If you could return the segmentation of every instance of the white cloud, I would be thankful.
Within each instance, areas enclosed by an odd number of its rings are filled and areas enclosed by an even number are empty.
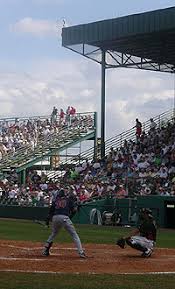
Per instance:
[[[76,61],[66,60],[44,61],[36,62],[31,65],[31,70],[27,74],[17,73],[0,73],[0,116],[18,116],[45,115],[50,114],[53,106],[60,108],[66,109],[68,105],[74,105],[79,112],[92,111],[97,111],[99,121],[100,119],[100,67],[91,62],[86,63],[84,59]],[[173,104],[173,76],[161,73],[150,73],[124,69],[126,70],[115,70],[107,72],[106,107],[106,133],[107,137],[113,136],[133,126],[137,117],[142,121],[159,114],[171,108]]]
[[[80,95],[87,98],[90,97],[94,96],[94,91],[91,89],[82,89],[84,90],[80,91]]]
[[[29,34],[39,37],[37,36],[42,37],[52,35],[50,36],[54,35],[60,38],[61,38],[61,32],[63,25],[62,20],[58,21],[39,19],[34,19],[30,17],[26,17],[24,18],[19,20],[15,23],[12,25],[10,25],[10,31],[17,33],[24,34]]]

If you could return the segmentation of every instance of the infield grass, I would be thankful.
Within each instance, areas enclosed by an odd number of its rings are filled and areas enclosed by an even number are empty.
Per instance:
[[[31,221],[21,220],[12,220],[0,219],[0,239],[13,240],[31,241],[36,242],[36,241],[43,242],[47,239],[51,231],[52,230],[43,227]],[[78,232],[83,243],[111,244],[115,244],[116,239],[131,232],[132,228],[114,227],[108,226],[86,225],[76,225],[77,232]],[[157,243],[157,247],[171,248],[175,248],[175,230],[167,229],[159,229],[158,232]],[[62,230],[56,239],[56,241],[65,243],[72,242],[71,238],[65,230]]]

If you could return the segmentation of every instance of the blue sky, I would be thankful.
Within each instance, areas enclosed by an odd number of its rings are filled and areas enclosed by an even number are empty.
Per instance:
[[[100,67],[93,62],[75,54],[61,46],[61,36],[62,20],[65,19],[68,26],[82,23],[86,23],[109,18],[113,18],[125,15],[174,6],[175,1],[146,0],[125,0],[121,1],[113,0],[106,1],[102,0],[0,0],[0,37],[1,41],[0,50],[0,116],[23,115],[38,115],[49,114],[53,106],[65,109],[69,105],[75,105],[79,112],[97,110],[100,114]],[[132,70],[122,69],[110,71],[107,75],[106,107],[107,121],[107,137],[133,126],[136,116],[143,121],[172,107],[174,90],[173,77],[167,74]]]

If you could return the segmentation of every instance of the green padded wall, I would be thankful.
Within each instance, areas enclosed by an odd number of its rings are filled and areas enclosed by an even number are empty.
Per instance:
[[[138,213],[141,208],[148,208],[152,209],[155,218],[157,222],[160,227],[173,227],[175,216],[175,197],[171,197],[155,196],[143,196],[136,199],[114,199],[108,198],[87,203],[81,206],[76,214],[73,218],[73,222],[83,224],[90,224],[90,211],[95,208],[101,212],[99,213],[103,213],[104,211],[113,212],[115,209],[121,213],[122,217],[122,224],[132,224],[130,218],[134,213]],[[0,206],[0,217],[3,218],[29,219],[32,220],[32,219],[45,220],[48,213],[48,208],[42,207],[29,207],[7,206]]]

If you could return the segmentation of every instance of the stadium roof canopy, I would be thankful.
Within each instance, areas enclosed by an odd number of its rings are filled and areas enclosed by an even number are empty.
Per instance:
[[[174,72],[175,62],[175,7],[171,7],[164,9],[158,10],[111,19],[96,22],[92,23],[63,28],[62,33],[62,45],[84,56],[92,59],[97,62],[102,63],[102,56],[101,51],[106,50],[106,68],[121,67],[129,67],[150,70],[168,72]]]
[[[137,14],[120,17],[114,19],[110,19],[87,24],[83,24],[70,27],[64,27],[62,30],[62,44],[63,46],[76,52],[101,64],[101,157],[105,156],[105,73],[106,69],[124,67],[173,73],[175,72],[175,7],[171,7],[169,8],[163,9]]]

